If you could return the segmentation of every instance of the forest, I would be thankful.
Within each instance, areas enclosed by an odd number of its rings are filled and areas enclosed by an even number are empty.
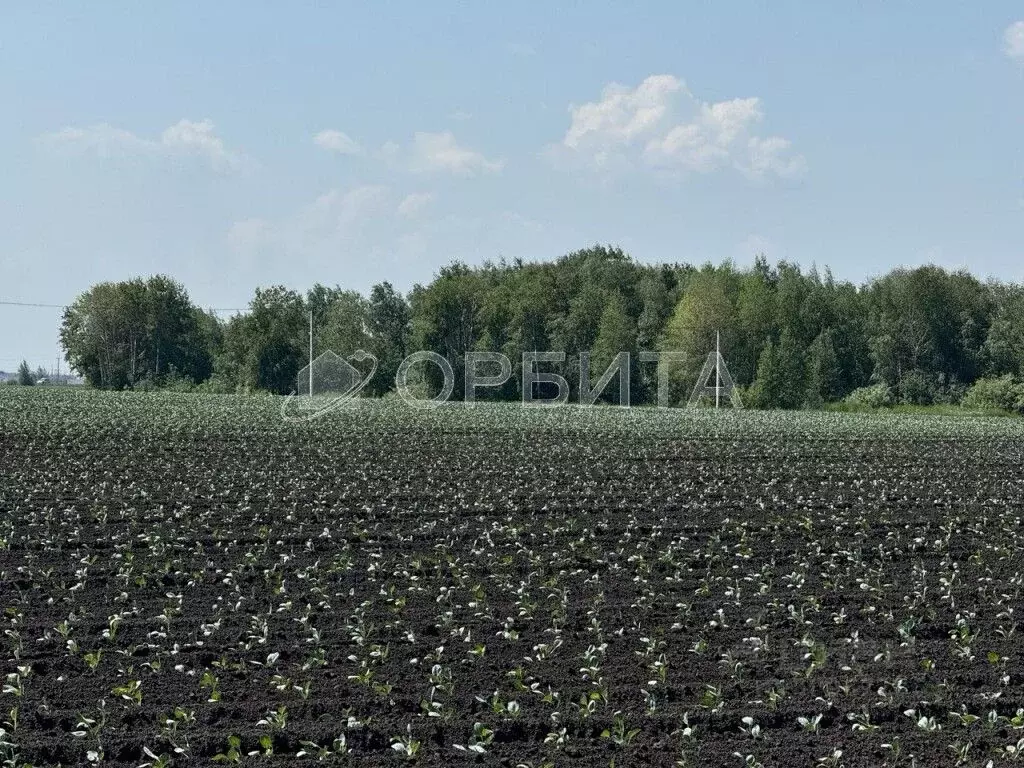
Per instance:
[[[456,375],[455,397],[461,398],[464,353],[471,351],[501,352],[513,362],[514,374],[504,385],[478,397],[505,400],[520,399],[522,352],[565,351],[565,362],[549,364],[579,392],[579,354],[589,351],[592,376],[598,376],[619,352],[631,352],[632,404],[655,403],[659,371],[639,361],[641,351],[681,352],[670,373],[673,401],[685,402],[718,332],[727,363],[747,405],[758,408],[814,408],[841,401],[861,406],[959,404],[1024,412],[1024,287],[932,265],[897,269],[860,285],[834,279],[830,272],[757,257],[749,269],[733,264],[646,264],[611,246],[593,246],[548,262],[502,261],[473,266],[455,262],[441,269],[432,281],[403,295],[387,282],[374,285],[367,296],[340,286],[315,285],[304,293],[280,285],[257,289],[246,312],[224,319],[194,305],[183,285],[164,275],[94,285],[65,310],[59,334],[69,363],[94,387],[106,389],[182,388],[224,393],[262,391],[285,394],[295,389],[297,373],[308,363],[308,317],[313,314],[315,355],[330,349],[344,356],[362,348],[377,357],[378,369],[364,393],[380,397],[393,389],[396,369],[409,352],[435,350],[450,362]]]

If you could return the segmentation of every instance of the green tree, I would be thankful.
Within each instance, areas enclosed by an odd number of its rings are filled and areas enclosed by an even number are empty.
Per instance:
[[[17,380],[19,385],[26,386],[33,386],[36,382],[35,378],[33,375],[27,361],[23,360],[19,366],[17,373]]]
[[[826,329],[817,336],[807,351],[807,366],[804,405],[811,408],[818,408],[824,403],[839,399],[841,395],[841,371],[832,339],[832,333]]]
[[[184,287],[166,276],[157,275],[146,280],[136,279],[115,283],[99,283],[78,297],[64,312],[60,333],[67,360],[93,386],[118,389],[135,386],[144,381],[159,384],[171,371],[198,383],[208,377],[212,368],[212,355],[201,314],[192,304]]]
[[[807,368],[802,350],[794,335],[789,329],[784,329],[778,344],[769,342],[765,347],[759,359],[758,372],[751,390],[751,403],[756,407],[793,409],[801,407],[804,403],[807,386]]]
[[[314,357],[329,349],[343,357],[347,357],[359,349],[370,351],[370,336],[367,332],[368,318],[368,302],[356,291],[338,291],[332,296],[329,305],[322,311],[319,325],[316,321],[316,312],[314,312]]]
[[[608,297],[607,293],[596,282],[579,277],[579,286],[568,302],[568,310],[552,319],[552,343],[555,351],[565,352],[566,357],[562,366],[553,366],[569,383],[571,391],[574,395],[579,393],[579,356],[581,352],[591,350],[596,342],[600,323]]]
[[[652,352],[660,349],[660,339],[665,326],[672,314],[674,306],[672,289],[675,282],[671,271],[667,269],[651,269],[645,273],[638,286],[638,296],[642,307],[636,323],[636,350]],[[635,403],[652,403],[656,401],[659,371],[655,365],[640,365],[638,359],[633,364],[635,375],[631,378]]]
[[[794,343],[804,348],[811,342],[817,333],[817,319],[808,306],[808,299],[814,290],[817,281],[816,274],[804,277],[799,266],[783,261],[777,265],[774,283],[776,299],[775,304],[776,314],[775,325],[780,343],[783,332],[788,332]]]
[[[803,404],[806,388],[806,379],[807,369],[804,349],[795,336],[786,328],[782,333],[777,350],[777,359],[783,385],[779,403],[780,407],[788,409],[800,408]]]
[[[832,305],[833,325],[828,328],[840,370],[835,397],[840,398],[870,383],[873,365],[868,340],[868,306],[863,293],[850,283],[842,283],[831,286],[830,301]]]
[[[479,272],[461,263],[455,263],[441,269],[436,279],[427,287],[415,285],[411,297],[413,337],[418,348],[437,352],[448,359],[455,373],[455,388],[453,397],[462,398],[464,381],[464,357],[466,352],[474,350],[482,334],[482,325],[479,313],[485,297],[484,282]],[[425,373],[428,386],[435,392],[441,388],[441,375],[435,366],[426,366]]]
[[[726,358],[737,341],[737,326],[735,306],[731,296],[734,273],[730,263],[718,268],[708,265],[689,279],[672,316],[668,322],[662,341],[662,350],[680,353],[685,357],[677,371],[676,392],[693,386],[710,351],[716,348],[716,333],[721,333],[721,347]]]
[[[729,357],[730,371],[739,384],[749,386],[755,378],[760,357],[767,340],[774,335],[776,328],[776,298],[772,274],[763,258],[759,257],[753,270],[741,276],[736,308],[737,340],[735,348],[730,350]]]
[[[225,327],[222,353],[217,362],[217,373],[235,389],[246,390],[260,389],[285,394],[296,389],[298,372],[308,361],[308,317],[303,297],[296,292],[281,286],[273,286],[265,289],[258,287],[250,303],[248,313],[234,316]]]
[[[984,360],[983,349],[989,329],[992,298],[985,286],[963,270],[951,274],[933,264],[912,270],[899,269],[872,283],[868,290],[870,306],[870,349],[875,364],[874,377],[894,389],[901,400],[919,402],[948,397],[981,375]]]
[[[596,339],[591,352],[589,375],[592,380],[587,384],[592,387],[618,354],[622,352],[630,353],[630,380],[637,366],[636,343],[636,324],[626,312],[622,298],[617,294],[612,294],[606,304],[601,316]],[[608,388],[601,394],[601,398],[610,401],[617,401],[618,397],[613,397],[613,385],[609,383]],[[624,382],[620,379],[617,386],[623,386]]]
[[[372,286],[367,311],[367,321],[370,340],[370,352],[375,355],[378,361],[378,371],[369,385],[369,391],[379,396],[394,386],[395,375],[403,359],[407,356],[409,335],[411,330],[409,305],[403,296],[395,290],[389,281]]]
[[[772,340],[768,339],[759,355],[756,375],[748,394],[748,401],[753,408],[766,409],[777,407],[781,401],[784,382],[779,364],[776,346]]]
[[[988,372],[993,375],[1013,374],[1024,377],[1024,286],[992,286],[994,308],[988,333],[984,345],[984,352],[987,362]]]

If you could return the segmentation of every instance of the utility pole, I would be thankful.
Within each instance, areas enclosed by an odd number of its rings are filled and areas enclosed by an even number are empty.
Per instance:
[[[313,395],[313,313],[310,309],[309,318],[309,396],[311,402]]]
[[[720,383],[720,367],[721,363],[720,346],[720,332],[716,330],[716,349],[715,372],[716,377],[715,382],[715,406],[718,410],[720,403],[720,392],[721,388]]]
[[[725,360],[721,353],[720,331],[716,330],[716,344],[715,349],[708,352],[696,384],[687,403],[687,407],[696,407],[704,397],[714,395],[714,407],[717,411],[721,406],[721,399],[723,392],[729,397],[732,407],[738,409],[743,407],[740,396]],[[712,374],[714,378],[714,384],[712,387]]]

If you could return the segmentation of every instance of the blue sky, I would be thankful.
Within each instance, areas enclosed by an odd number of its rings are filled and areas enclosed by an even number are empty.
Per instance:
[[[1018,3],[634,3],[364,3],[23,3],[4,3],[0,23],[0,300],[64,304],[96,282],[161,272],[183,281],[196,303],[210,307],[244,307],[256,287],[280,283],[303,290],[316,281],[364,290],[386,278],[405,291],[451,260],[548,259],[597,242],[619,244],[640,261],[752,261],[754,254],[832,268],[838,277],[861,281],[896,266],[930,262],[1009,280],[1024,281],[1024,11]],[[0,369],[11,370],[23,356],[35,365],[54,365],[59,309],[0,307]]]

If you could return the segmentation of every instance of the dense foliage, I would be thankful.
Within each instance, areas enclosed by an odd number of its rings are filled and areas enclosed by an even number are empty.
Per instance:
[[[116,283],[101,283],[94,286],[65,310],[59,335],[69,363],[93,386],[117,389],[161,383],[183,377],[194,382],[204,381],[211,375],[213,356],[220,345],[221,330],[215,318],[193,306],[184,287],[166,276],[154,276],[147,280],[137,279]]]
[[[26,360],[22,360],[18,368],[16,380],[18,385],[27,386],[32,386],[37,382]]]
[[[616,248],[594,247],[545,263],[504,262],[474,267],[456,263],[442,269],[429,285],[418,285],[404,298],[387,282],[373,287],[368,299],[353,291],[316,285],[304,295],[280,286],[257,290],[248,311],[219,324],[189,305],[183,289],[165,278],[95,286],[66,313],[62,335],[69,361],[94,384],[120,389],[174,370],[219,391],[262,390],[285,393],[295,388],[296,374],[308,361],[308,312],[314,315],[316,354],[331,349],[345,356],[362,347],[382,361],[368,391],[378,395],[391,388],[398,363],[412,350],[433,350],[450,360],[456,376],[455,397],[462,397],[464,352],[499,351],[513,362],[513,375],[503,387],[480,396],[505,399],[520,398],[522,352],[565,351],[565,360],[549,368],[569,380],[575,400],[580,387],[580,353],[589,352],[591,377],[597,378],[618,352],[631,352],[632,402],[654,402],[658,375],[655,365],[639,360],[639,351],[669,350],[684,353],[671,372],[673,399],[678,402],[691,388],[718,331],[731,372],[754,407],[811,408],[853,396],[855,401],[922,404],[959,402],[969,387],[985,377],[1024,377],[1024,287],[980,280],[963,271],[951,273],[935,266],[895,270],[860,287],[783,261],[772,268],[762,256],[747,270],[732,265],[647,265],[634,260]]]

